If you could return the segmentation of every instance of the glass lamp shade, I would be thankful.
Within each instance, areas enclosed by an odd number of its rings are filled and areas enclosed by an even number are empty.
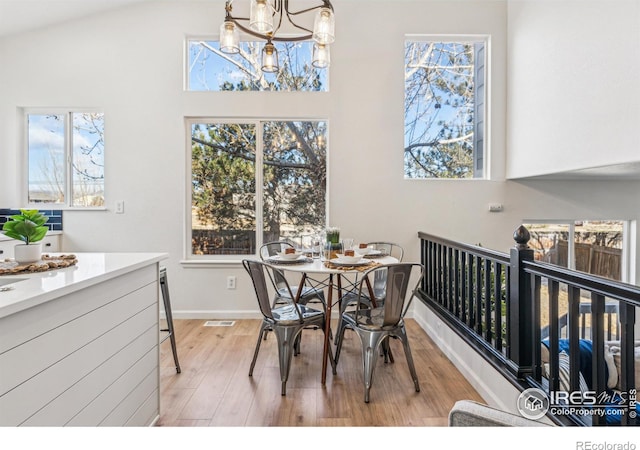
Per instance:
[[[272,12],[266,0],[251,0],[249,28],[257,32],[263,34],[271,33],[274,29]]]
[[[224,21],[220,28],[220,37],[219,42],[221,51],[228,54],[236,54],[240,52],[239,43],[239,34],[237,29],[234,23],[230,21]]]
[[[314,43],[313,52],[312,65],[317,68],[323,69],[329,67],[330,63],[330,54],[329,47],[322,44]]]
[[[317,43],[325,45],[333,43],[335,39],[335,20],[333,11],[328,8],[320,8],[315,18],[313,32],[313,38]]]
[[[263,48],[262,53],[262,66],[261,68],[263,72],[267,72],[271,73],[279,71],[278,56],[277,50],[276,50],[274,45],[271,42],[267,42]]]

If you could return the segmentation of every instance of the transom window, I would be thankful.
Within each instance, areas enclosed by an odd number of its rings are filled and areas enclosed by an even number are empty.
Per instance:
[[[186,76],[187,90],[192,91],[319,91],[328,91],[328,70],[318,69],[311,65],[313,41],[287,42],[274,42],[278,53],[280,70],[276,73],[262,73],[260,60],[263,42],[240,42],[240,53],[231,55],[221,52],[218,40],[210,40],[188,39],[187,44],[187,61]]]
[[[278,240],[299,238],[317,233],[325,227],[326,207],[326,158],[327,122],[320,120],[305,121],[289,120],[227,120],[187,119],[189,133],[190,185],[191,210],[188,219],[189,244],[186,255],[196,258],[214,255],[220,259],[232,259],[231,255],[255,255],[261,243]]]
[[[485,114],[486,94],[485,75],[487,42],[485,38],[463,38],[411,36],[405,43],[405,109],[404,168],[405,178],[412,179],[439,178],[487,178],[485,150]]]
[[[52,110],[50,111],[25,111],[27,167],[27,203],[41,205],[46,204],[73,207],[104,207],[104,117],[103,112],[66,110]]]

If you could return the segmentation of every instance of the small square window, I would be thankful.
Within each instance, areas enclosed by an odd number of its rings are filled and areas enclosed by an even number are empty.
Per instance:
[[[48,204],[75,207],[104,207],[104,115],[100,112],[50,111],[52,112],[26,112],[27,156],[28,165],[27,180],[27,203],[42,205]]]

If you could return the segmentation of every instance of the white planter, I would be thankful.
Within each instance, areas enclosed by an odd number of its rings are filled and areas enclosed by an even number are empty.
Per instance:
[[[18,244],[15,246],[14,253],[15,260],[20,264],[33,263],[41,260],[42,254],[42,245],[41,241],[36,243],[28,244]]]

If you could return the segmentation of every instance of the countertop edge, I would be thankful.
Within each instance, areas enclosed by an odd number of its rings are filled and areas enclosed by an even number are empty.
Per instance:
[[[62,286],[49,290],[36,290],[36,286],[42,284],[40,280],[53,274],[58,274],[62,275],[66,272],[74,270],[76,266],[51,271],[28,274],[4,275],[0,279],[23,278],[28,276],[29,280],[18,283],[15,289],[7,292],[0,292],[0,319],[61,297],[109,280],[149,265],[158,263],[163,260],[168,259],[169,253],[74,253],[78,258],[78,264],[82,264],[84,259],[101,255],[119,257],[130,260],[103,271],[96,271],[95,275],[90,274],[77,281],[67,282]]]

